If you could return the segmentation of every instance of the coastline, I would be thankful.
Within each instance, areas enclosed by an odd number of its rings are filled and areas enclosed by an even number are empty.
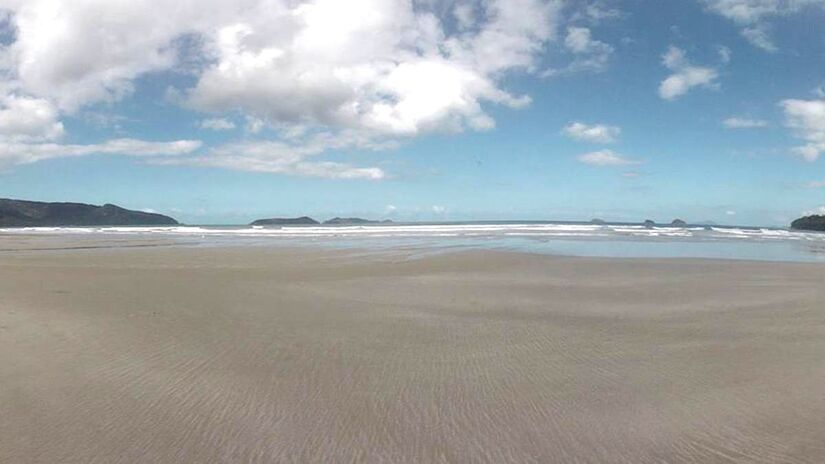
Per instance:
[[[153,246],[315,248],[334,250],[360,249],[387,252],[398,249],[417,250],[422,253],[463,250],[491,250],[521,252],[557,256],[572,256],[604,258],[673,258],[739,260],[745,261],[825,263],[825,233],[727,226],[713,227],[659,227],[649,228],[638,225],[610,224],[578,224],[555,222],[538,223],[480,223],[331,225],[270,227],[256,226],[97,227],[0,229],[0,253],[23,249],[40,250],[71,248],[78,249],[148,247]]]

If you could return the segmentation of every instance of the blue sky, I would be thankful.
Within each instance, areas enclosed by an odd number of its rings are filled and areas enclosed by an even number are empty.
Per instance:
[[[360,0],[351,2],[258,0],[183,0],[176,6],[153,0],[60,2],[0,0],[3,46],[0,63],[0,197],[109,203],[170,214],[187,223],[240,223],[260,217],[310,215],[320,218],[349,215],[406,220],[528,219],[588,220],[593,217],[624,221],[684,219],[737,224],[782,225],[802,214],[825,209],[825,0],[552,1],[528,0],[441,1]]]

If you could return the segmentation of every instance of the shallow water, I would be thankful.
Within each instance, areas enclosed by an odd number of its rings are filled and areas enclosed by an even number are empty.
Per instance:
[[[274,227],[247,226],[95,227],[56,227],[0,229],[0,236],[68,237],[82,242],[108,240],[115,244],[122,239],[165,239],[180,244],[205,246],[248,245],[315,245],[350,248],[385,249],[389,248],[418,249],[426,252],[454,249],[501,249],[570,256],[664,258],[670,257],[736,259],[772,261],[825,262],[825,234],[773,228],[718,226],[655,227],[651,228],[633,224],[593,224],[546,222],[521,223],[465,223],[387,224],[349,226],[296,226]]]

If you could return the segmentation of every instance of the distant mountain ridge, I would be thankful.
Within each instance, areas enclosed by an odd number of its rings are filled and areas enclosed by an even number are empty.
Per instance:
[[[0,199],[0,227],[38,227],[61,226],[127,226],[150,225],[177,225],[178,221],[173,218],[161,214],[130,210],[111,204],[100,206],[81,203],[61,202],[43,202],[7,199]]]

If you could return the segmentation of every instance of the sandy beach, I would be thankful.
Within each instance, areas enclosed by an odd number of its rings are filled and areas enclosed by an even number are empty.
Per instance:
[[[7,237],[0,253],[0,463],[355,462],[408,463],[442,462],[699,463],[820,463],[825,461],[825,266],[813,264],[732,261],[569,258],[490,251],[472,251],[412,256],[405,252],[244,247],[191,247],[147,246],[47,251]]]

